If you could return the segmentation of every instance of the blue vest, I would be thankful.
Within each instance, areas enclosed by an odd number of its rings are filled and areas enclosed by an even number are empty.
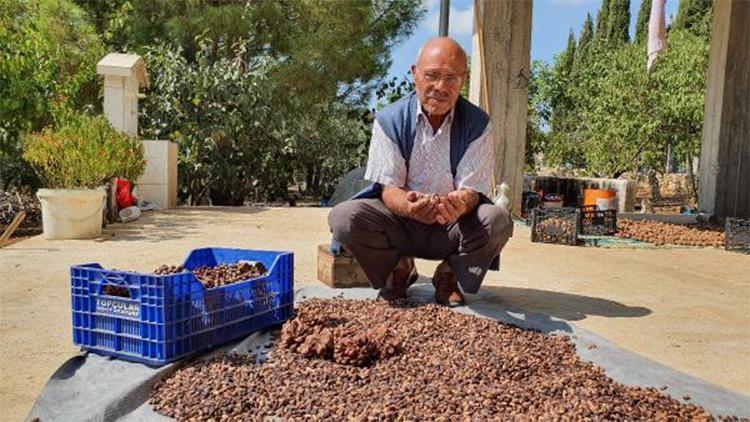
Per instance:
[[[410,159],[416,135],[416,127],[418,112],[418,105],[416,93],[412,92],[386,107],[376,114],[376,119],[383,131],[398,148],[405,162],[408,171]],[[450,136],[450,164],[452,174],[455,178],[457,168],[466,151],[474,140],[479,138],[486,128],[489,122],[489,116],[480,108],[460,96],[455,104]],[[375,182],[358,193],[351,199],[371,198],[380,197],[383,187]],[[483,195],[480,195],[482,202],[492,202]]]

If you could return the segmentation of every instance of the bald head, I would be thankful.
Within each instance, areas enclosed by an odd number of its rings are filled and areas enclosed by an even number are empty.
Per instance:
[[[461,71],[465,70],[467,63],[467,55],[461,46],[454,39],[447,37],[436,37],[427,41],[419,50],[415,64],[418,68],[421,62],[427,60],[431,61],[437,59],[441,61],[447,61],[461,63]]]
[[[421,105],[429,117],[435,116],[435,121],[440,121],[453,108],[460,94],[460,89],[465,77],[467,62],[466,54],[459,44],[451,38],[445,37],[438,37],[430,40],[422,46],[418,54],[417,59],[412,68],[417,95]]]

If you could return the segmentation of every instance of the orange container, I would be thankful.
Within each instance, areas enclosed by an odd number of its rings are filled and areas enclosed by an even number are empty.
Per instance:
[[[588,189],[584,189],[584,199],[583,204],[584,206],[591,205],[597,205],[597,200],[604,200],[613,201],[616,196],[616,192],[611,190]]]

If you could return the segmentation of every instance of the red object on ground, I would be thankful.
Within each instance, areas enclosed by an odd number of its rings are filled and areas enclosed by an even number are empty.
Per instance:
[[[121,209],[136,205],[137,202],[135,197],[132,195],[130,182],[125,179],[118,179],[116,183],[117,183],[117,189],[116,196],[118,208]]]

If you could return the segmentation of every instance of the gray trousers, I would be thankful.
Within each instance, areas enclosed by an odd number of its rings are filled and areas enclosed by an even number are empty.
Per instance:
[[[475,210],[456,222],[448,225],[426,225],[409,218],[399,216],[390,211],[380,199],[357,199],[344,202],[334,207],[327,218],[334,237],[357,259],[374,288],[382,288],[400,258],[404,256],[437,260],[448,260],[463,291],[469,293],[477,292],[493,259],[497,256],[512,235],[513,225],[509,215],[505,210],[490,204],[480,204]]]

